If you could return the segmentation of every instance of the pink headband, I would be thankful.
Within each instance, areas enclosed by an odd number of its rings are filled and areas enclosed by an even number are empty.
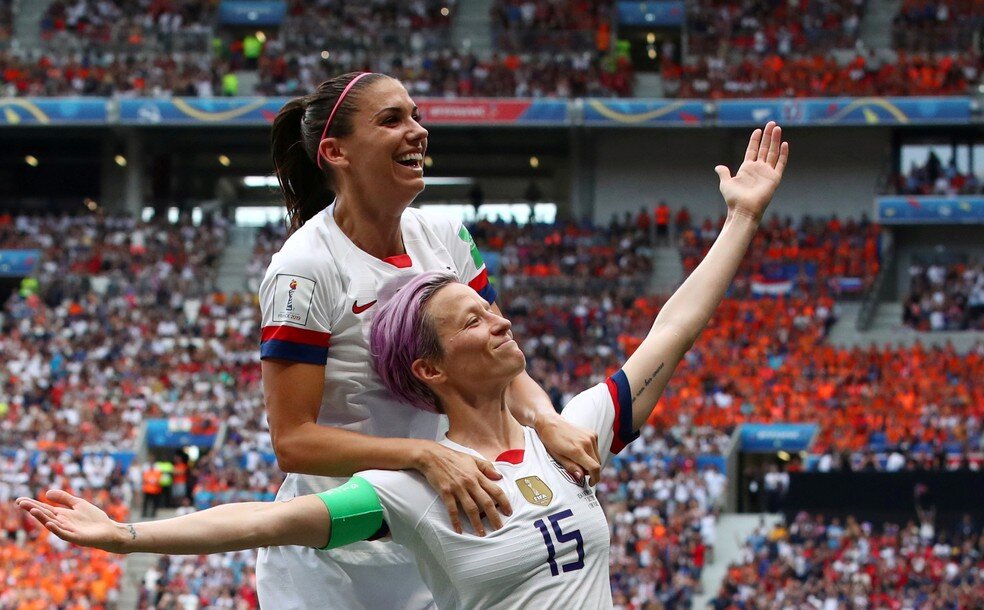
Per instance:
[[[323,156],[320,151],[320,144],[326,137],[333,119],[338,109],[349,92],[358,81],[364,77],[373,73],[369,72],[363,72],[354,77],[347,85],[339,96],[326,122],[326,124],[319,140],[317,155],[317,165],[320,170],[322,167],[321,161]]]

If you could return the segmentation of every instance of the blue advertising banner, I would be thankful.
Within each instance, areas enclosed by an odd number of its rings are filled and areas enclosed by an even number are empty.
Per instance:
[[[942,98],[864,98],[728,100],[720,101],[653,99],[580,99],[572,100],[493,98],[420,98],[416,100],[426,125],[461,125],[494,126],[533,124],[548,126],[566,125],[652,127],[761,125],[773,119],[784,125],[857,125],[861,126],[902,125],[965,124],[971,123],[971,99],[967,97]],[[0,98],[0,126],[91,125],[180,125],[262,126],[270,124],[288,98],[275,97],[227,98],[135,98],[118,100],[103,98]]]
[[[271,123],[288,98],[217,98],[129,99],[120,101],[120,122],[127,124],[160,125],[266,125]],[[436,99],[421,98],[416,100],[425,125],[463,125],[564,124],[568,119],[568,102],[556,100],[481,99]]]
[[[805,125],[884,125],[966,123],[970,121],[970,98],[914,98],[831,98],[827,99],[753,100],[722,101],[718,103],[717,124],[722,125],[760,125],[772,119],[784,125],[796,124]]]
[[[0,277],[21,277],[30,276],[41,259],[41,251],[32,249],[24,250],[14,250],[0,250]]]
[[[815,424],[743,424],[739,430],[740,451],[751,452],[774,452],[778,451],[797,452],[808,450],[819,430],[819,426]]]
[[[201,421],[194,418],[172,418],[170,419],[148,419],[146,437],[148,446],[154,448],[162,447],[167,448],[176,448],[188,446],[213,447],[218,430],[213,426],[203,425]]]
[[[645,1],[641,2],[625,1],[618,2],[617,7],[618,21],[619,25],[638,26],[682,26],[685,16],[684,2],[677,0],[665,0],[661,1]]]
[[[85,124],[102,124],[107,122],[107,100],[103,98],[80,98],[0,98],[0,126],[26,126],[70,123]]]
[[[584,123],[588,125],[637,126],[665,126],[674,125],[698,126],[705,122],[705,106],[703,101],[681,100],[655,100],[593,99],[586,99],[583,104]]]
[[[121,99],[119,111],[120,122],[126,124],[163,125],[198,125],[207,124],[240,126],[253,124],[260,125],[270,124],[283,105],[287,102],[287,98],[189,98],[155,99]]]
[[[884,224],[984,224],[984,197],[976,195],[950,197],[936,196],[890,196],[878,197],[875,201],[877,222]]]
[[[282,23],[286,14],[286,2],[279,0],[222,0],[219,7],[219,17],[220,23],[228,25],[278,25]]]

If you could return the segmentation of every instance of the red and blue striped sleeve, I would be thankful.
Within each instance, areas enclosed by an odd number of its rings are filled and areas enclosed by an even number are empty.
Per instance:
[[[328,351],[331,333],[287,326],[267,326],[262,329],[260,347],[261,359],[273,358],[312,364],[323,365],[327,363]]]
[[[611,447],[611,454],[617,454],[639,436],[639,432],[633,430],[632,415],[632,402],[628,378],[621,369],[606,380],[606,385],[610,394],[614,410],[613,435]]]
[[[477,292],[484,299],[491,304],[495,302],[497,293],[494,287],[489,280],[487,270],[483,265],[478,275],[468,282],[468,285]]]

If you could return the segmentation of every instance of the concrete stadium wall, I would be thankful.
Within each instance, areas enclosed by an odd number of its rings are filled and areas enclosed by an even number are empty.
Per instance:
[[[594,220],[607,223],[613,212],[637,212],[642,204],[651,208],[662,198],[674,209],[687,204],[695,218],[723,214],[725,207],[718,190],[718,180],[712,168],[721,163],[735,171],[743,155],[751,130],[625,130],[593,131],[591,147],[594,153]],[[782,184],[770,209],[783,215],[828,214],[835,212],[843,216],[859,216],[862,211],[871,215],[877,182],[889,165],[891,150],[891,131],[887,128],[793,128],[786,130],[785,138],[790,142],[791,159]]]

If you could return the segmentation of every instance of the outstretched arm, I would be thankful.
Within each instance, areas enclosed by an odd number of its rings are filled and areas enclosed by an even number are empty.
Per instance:
[[[693,344],[708,322],[730,284],[780,181],[788,159],[788,144],[781,141],[781,128],[771,121],[763,130],[753,131],[743,162],[735,177],[725,165],[715,167],[720,179],[720,189],[728,207],[728,215],[722,231],[703,260],[661,309],[648,336],[623,367],[631,389],[633,429],[638,431],[648,418],[678,363]]]
[[[17,505],[27,511],[47,529],[60,538],[75,544],[121,554],[140,552],[167,554],[209,554],[278,545],[300,545],[321,548],[326,545],[331,533],[331,522],[324,502],[315,495],[301,496],[287,502],[249,502],[228,504],[165,520],[129,524],[116,522],[108,517],[105,512],[88,502],[61,490],[49,490],[45,496],[51,505],[27,498],[17,498]]]

